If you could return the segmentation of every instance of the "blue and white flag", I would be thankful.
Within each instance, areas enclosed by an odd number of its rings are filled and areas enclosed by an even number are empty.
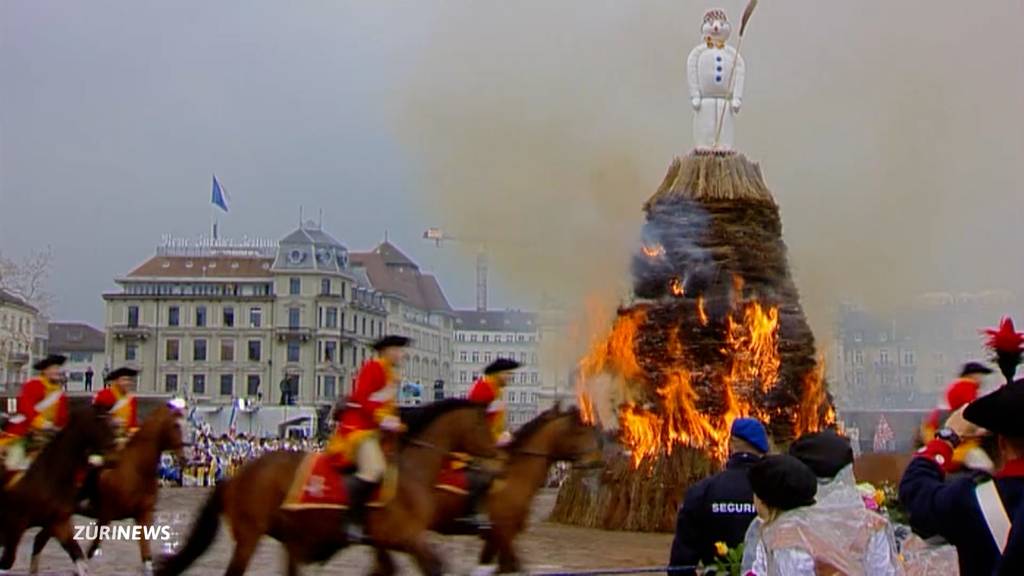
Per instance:
[[[221,186],[215,175],[213,175],[212,192],[212,203],[221,208],[224,212],[228,212],[228,201],[230,198],[226,189]]]

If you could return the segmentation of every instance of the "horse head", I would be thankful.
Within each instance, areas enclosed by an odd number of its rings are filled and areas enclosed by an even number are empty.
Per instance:
[[[72,410],[69,417],[68,425],[63,432],[75,440],[79,448],[87,457],[90,463],[100,466],[104,455],[112,452],[115,448],[115,437],[109,413],[106,409],[93,405]]]
[[[410,410],[404,410],[402,416],[407,428],[406,441],[415,444],[429,444],[443,450],[461,452],[480,458],[494,458],[497,454],[493,438],[485,412],[485,407],[477,403],[462,399],[446,399]]]
[[[154,420],[157,432],[157,444],[159,452],[171,451],[179,462],[184,462],[185,433],[184,429],[185,423],[184,412],[169,404],[158,407],[149,417],[147,421]]]
[[[571,461],[577,467],[598,467],[602,465],[602,453],[600,439],[596,428],[584,422],[578,408],[573,407],[562,411],[561,403],[557,402],[552,408],[543,412],[519,429],[508,449],[512,453],[518,452],[529,455],[542,455],[548,457],[550,461]],[[526,449],[526,443],[543,448]]]

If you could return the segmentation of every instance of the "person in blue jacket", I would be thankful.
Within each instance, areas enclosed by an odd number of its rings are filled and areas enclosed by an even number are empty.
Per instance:
[[[743,542],[746,530],[756,515],[748,470],[769,452],[769,441],[764,427],[758,420],[751,418],[738,418],[732,423],[730,441],[730,454],[724,470],[691,486],[687,492],[682,506],[678,511],[676,531],[670,554],[670,566],[687,568],[668,571],[671,576],[689,576],[696,573],[694,566],[701,562],[709,566],[716,557],[715,544],[720,541],[731,548]]]
[[[961,575],[1024,575],[1024,478],[1024,380],[1016,380],[956,411],[919,452],[906,469],[899,488],[900,501],[909,513],[910,523],[914,530],[941,535],[957,548]],[[994,476],[978,473],[946,482],[945,475],[953,457],[953,451],[963,439],[978,437],[986,431],[996,435],[1000,455],[1000,466]]]

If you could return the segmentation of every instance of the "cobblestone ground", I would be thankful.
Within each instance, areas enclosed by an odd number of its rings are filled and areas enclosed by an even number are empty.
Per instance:
[[[537,498],[532,527],[518,540],[518,549],[529,570],[536,572],[634,566],[652,566],[666,563],[672,536],[613,532],[575,528],[544,522],[554,502],[554,492],[546,492]],[[193,513],[205,498],[208,490],[173,488],[162,490],[156,524],[168,524],[183,535],[187,530]],[[107,542],[103,548],[103,556],[90,561],[90,575],[138,574],[140,570],[137,544],[130,542]],[[450,573],[469,574],[473,569],[481,544],[474,538],[449,538],[435,537],[434,541],[448,563]],[[344,550],[323,568],[313,567],[305,569],[304,574],[366,574],[370,565],[370,557],[366,548]],[[231,538],[222,529],[213,547],[188,573],[200,576],[222,575],[231,551]],[[277,542],[265,537],[247,574],[268,576],[281,574],[283,570],[283,555]],[[67,556],[57,543],[51,540],[44,552],[40,571],[46,575],[72,573],[72,566]],[[22,540],[13,574],[27,574],[33,530]],[[409,563],[403,559],[401,574],[415,574]],[[76,517],[76,523],[87,524],[88,520]],[[154,544],[154,553],[161,553],[160,544]]]

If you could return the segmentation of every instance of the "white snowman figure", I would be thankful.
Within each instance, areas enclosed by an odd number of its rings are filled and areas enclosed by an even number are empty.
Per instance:
[[[734,136],[734,117],[741,109],[744,81],[744,61],[734,48],[726,44],[731,34],[731,26],[724,11],[720,9],[711,9],[704,14],[702,29],[703,41],[690,52],[687,63],[687,74],[692,107],[695,112],[693,123],[693,133],[696,150],[706,152],[710,151],[727,152],[733,150]]]

